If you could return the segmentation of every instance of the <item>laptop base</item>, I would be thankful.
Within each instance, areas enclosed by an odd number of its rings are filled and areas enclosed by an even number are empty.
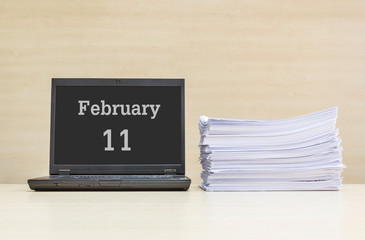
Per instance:
[[[28,180],[28,184],[32,190],[43,191],[78,191],[82,190],[91,191],[119,191],[128,190],[126,191],[135,190],[174,190],[185,191],[189,189],[191,181],[188,177],[181,175],[52,175],[49,176],[31,179]]]

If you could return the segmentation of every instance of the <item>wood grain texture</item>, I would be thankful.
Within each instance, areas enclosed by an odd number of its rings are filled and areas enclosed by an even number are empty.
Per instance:
[[[198,117],[203,114],[213,117],[253,119],[277,119],[304,114],[334,106],[339,106],[338,126],[344,149],[343,155],[347,168],[344,172],[344,183],[365,183],[365,146],[365,100],[365,1],[357,0],[263,1],[146,1],[88,1],[84,0],[68,1],[21,1],[0,0],[0,183],[23,183],[29,178],[47,174],[49,154],[50,81],[52,77],[147,77],[186,78],[186,150],[187,174],[198,184],[201,168],[198,161]]]
[[[35,239],[39,240],[48,239],[86,239],[90,240],[103,239],[223,239],[290,239],[305,240],[309,239],[332,240],[365,239],[365,233],[365,184],[359,184],[345,185],[342,191],[258,192],[204,192],[194,184],[188,192],[33,192],[24,184],[0,185],[0,239]]]

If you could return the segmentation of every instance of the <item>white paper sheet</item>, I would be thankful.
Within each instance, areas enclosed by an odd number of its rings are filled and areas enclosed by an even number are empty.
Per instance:
[[[203,169],[202,175],[203,182],[201,187],[208,191],[248,191],[281,190],[338,190],[342,182],[341,173],[345,166],[342,161],[342,149],[340,145],[339,130],[335,128],[338,111],[337,107],[329,109],[297,117],[287,119],[266,121],[256,120],[241,120],[201,117],[199,123],[201,138],[199,145],[200,149],[200,159]]]

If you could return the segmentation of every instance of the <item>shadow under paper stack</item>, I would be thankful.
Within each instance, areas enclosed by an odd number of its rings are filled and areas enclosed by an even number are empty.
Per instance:
[[[342,170],[345,166],[342,162],[340,140],[336,126],[336,122],[338,111],[337,107],[318,112],[289,119],[266,121],[240,120],[200,117],[199,126],[201,136],[200,147],[200,158],[203,169],[201,176],[203,180],[201,187],[207,191],[259,191],[292,190],[339,190],[342,183],[341,174]]]

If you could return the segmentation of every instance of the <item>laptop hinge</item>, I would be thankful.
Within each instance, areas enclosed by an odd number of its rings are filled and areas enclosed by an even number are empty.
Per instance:
[[[176,175],[176,169],[165,169],[164,171],[165,175]]]
[[[59,175],[70,175],[70,169],[59,169]]]

